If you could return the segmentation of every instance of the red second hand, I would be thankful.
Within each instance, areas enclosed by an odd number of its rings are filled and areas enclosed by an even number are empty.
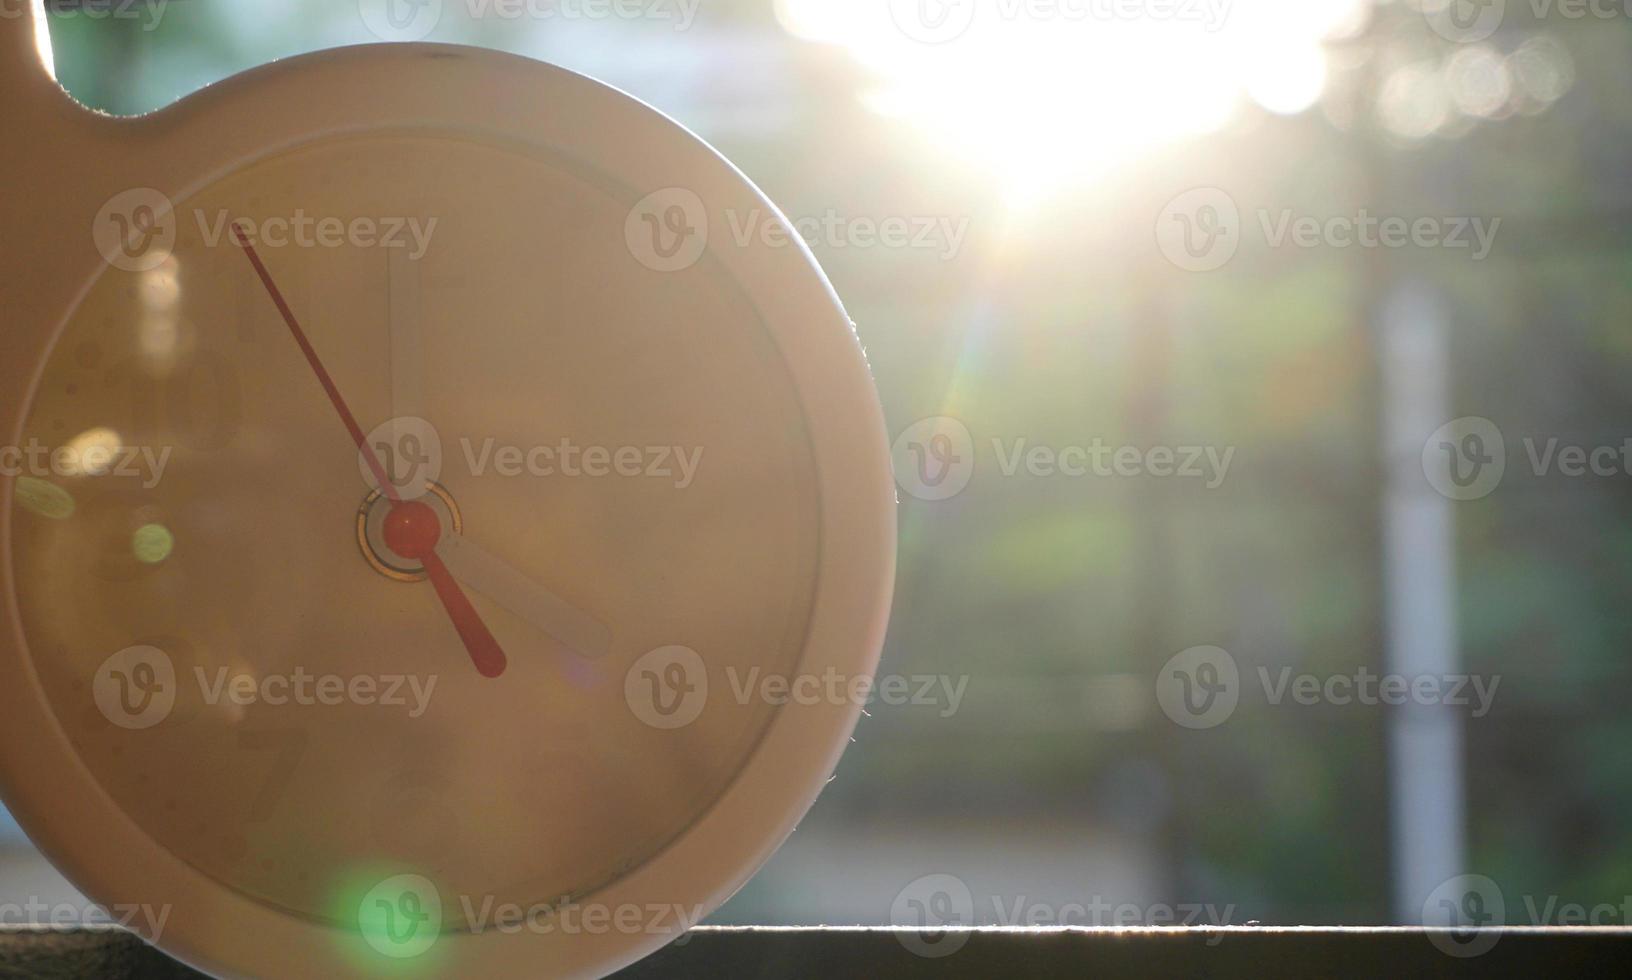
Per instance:
[[[406,520],[413,522],[412,503],[405,503],[376,455],[367,445],[366,437],[262,261],[239,225],[235,223],[233,229],[235,239],[252,265],[361,454],[365,459],[380,488],[390,500],[394,516],[401,513]],[[437,594],[479,673],[490,678],[501,676],[508,665],[505,654],[462,589],[434,550],[436,536],[433,532],[424,539],[424,546],[408,557],[419,558]]]

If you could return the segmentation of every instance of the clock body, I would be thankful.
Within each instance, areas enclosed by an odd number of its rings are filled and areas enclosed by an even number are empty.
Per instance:
[[[0,342],[0,429],[9,452],[0,486],[0,670],[0,790],[36,843],[99,906],[142,911],[131,923],[177,957],[217,975],[602,975],[651,952],[728,898],[781,843],[835,770],[881,646],[893,569],[893,494],[881,415],[852,326],[810,255],[799,246],[740,245],[726,232],[745,218],[783,221],[748,181],[702,143],[639,102],[580,76],[512,56],[431,44],[326,51],[240,75],[147,118],[114,120],[79,108],[27,57],[10,59],[2,114],[14,139],[0,153],[17,189],[5,198],[8,323]],[[425,571],[390,536],[397,495],[425,503],[444,543],[488,555],[505,573],[469,579],[471,605],[507,658],[499,676],[476,669]],[[393,484],[384,489],[330,400],[316,358]],[[827,696],[790,699],[774,693],[802,677]],[[592,625],[555,629],[556,604]]]

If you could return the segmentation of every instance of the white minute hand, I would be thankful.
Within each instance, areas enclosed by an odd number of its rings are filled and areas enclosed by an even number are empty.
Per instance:
[[[561,642],[583,658],[600,658],[609,651],[611,631],[595,618],[571,605],[495,556],[459,535],[445,535],[434,549],[456,580],[468,588],[482,594]]]
[[[421,328],[421,286],[419,265],[404,248],[388,249],[388,304],[392,413],[397,418],[423,418],[423,368],[424,358]]]

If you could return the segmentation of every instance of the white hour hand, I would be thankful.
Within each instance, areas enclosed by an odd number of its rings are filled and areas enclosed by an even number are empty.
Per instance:
[[[574,607],[512,567],[501,559],[458,535],[447,535],[440,540],[435,550],[456,580],[468,588],[482,594],[556,639],[584,658],[600,658],[608,652],[611,638],[609,629],[593,617]]]

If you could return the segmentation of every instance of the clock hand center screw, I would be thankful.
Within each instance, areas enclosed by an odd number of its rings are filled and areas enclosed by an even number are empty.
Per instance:
[[[393,505],[383,524],[382,531],[386,546],[404,558],[418,560],[434,550],[441,536],[441,525],[437,513],[425,503],[416,500],[397,503]]]

